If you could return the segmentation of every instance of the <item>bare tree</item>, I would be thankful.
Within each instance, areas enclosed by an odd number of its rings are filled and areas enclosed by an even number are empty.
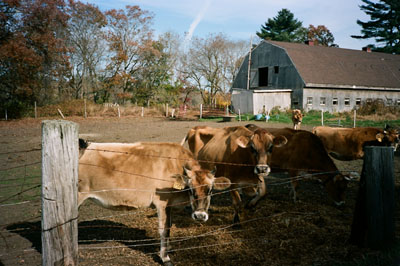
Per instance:
[[[105,17],[101,11],[96,7],[90,4],[85,4],[71,0],[70,1],[69,8],[70,18],[69,22],[70,40],[72,48],[71,54],[72,74],[71,86],[74,90],[74,98],[92,98],[93,94],[97,92],[99,88],[99,81],[97,75],[100,69],[102,60],[106,47],[104,40],[103,42],[104,34],[103,30],[107,22]]]
[[[226,36],[220,33],[221,34],[212,34],[205,38],[193,38],[189,51],[185,58],[183,58],[183,67],[182,71],[186,76],[186,78],[191,80],[200,90],[204,102],[209,104],[214,103],[217,93],[227,93],[231,86],[234,77],[239,67],[238,60],[245,54],[246,48],[245,42],[237,42],[229,40]]]

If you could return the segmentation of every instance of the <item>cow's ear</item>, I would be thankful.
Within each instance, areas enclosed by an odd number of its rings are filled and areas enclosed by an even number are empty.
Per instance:
[[[376,139],[380,142],[382,142],[384,137],[384,134],[380,133],[379,132],[376,136]]]
[[[280,147],[284,145],[288,142],[287,138],[284,136],[280,135],[278,136],[273,139],[273,143],[275,147]]]
[[[250,142],[250,138],[245,136],[239,136],[235,141],[238,146],[242,148],[246,148],[248,147]]]
[[[213,184],[213,188],[217,190],[223,190],[229,188],[231,184],[231,182],[228,178],[224,177],[217,177],[219,178],[215,178]]]

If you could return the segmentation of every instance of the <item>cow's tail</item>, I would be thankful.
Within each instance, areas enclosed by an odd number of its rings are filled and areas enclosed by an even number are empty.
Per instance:
[[[188,139],[188,133],[182,140],[180,144],[182,146],[184,146],[185,143]]]

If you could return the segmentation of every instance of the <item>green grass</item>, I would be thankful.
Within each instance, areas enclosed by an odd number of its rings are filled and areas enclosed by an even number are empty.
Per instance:
[[[6,170],[0,170],[0,204],[9,204],[38,199],[41,193],[41,169],[40,164],[34,164],[36,165],[24,166],[17,168]]]
[[[324,112],[324,126],[330,126],[353,127],[354,123],[353,118],[351,115],[344,113],[340,113],[332,114],[328,112]],[[400,127],[400,119],[394,120],[381,120],[377,121],[369,120],[365,120],[358,118],[356,121],[356,127],[374,127],[383,128],[387,124],[396,127]],[[317,126],[321,125],[321,111],[308,111],[303,118],[302,125]],[[278,112],[280,113],[271,114],[270,117],[269,122],[273,122],[286,124],[290,127],[292,126],[291,113],[285,112]],[[255,121],[255,115],[249,114],[241,114],[241,121]],[[204,122],[213,121],[222,121],[222,115],[221,117],[205,118],[198,120]],[[262,119],[257,121],[265,121],[265,116],[262,116]],[[236,116],[236,121],[239,121],[239,116]]]

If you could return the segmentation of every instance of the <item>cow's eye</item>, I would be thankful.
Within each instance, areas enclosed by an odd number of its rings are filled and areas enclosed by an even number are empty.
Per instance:
[[[275,145],[270,145],[269,149],[268,147],[268,152],[271,153],[272,153],[273,147]]]

